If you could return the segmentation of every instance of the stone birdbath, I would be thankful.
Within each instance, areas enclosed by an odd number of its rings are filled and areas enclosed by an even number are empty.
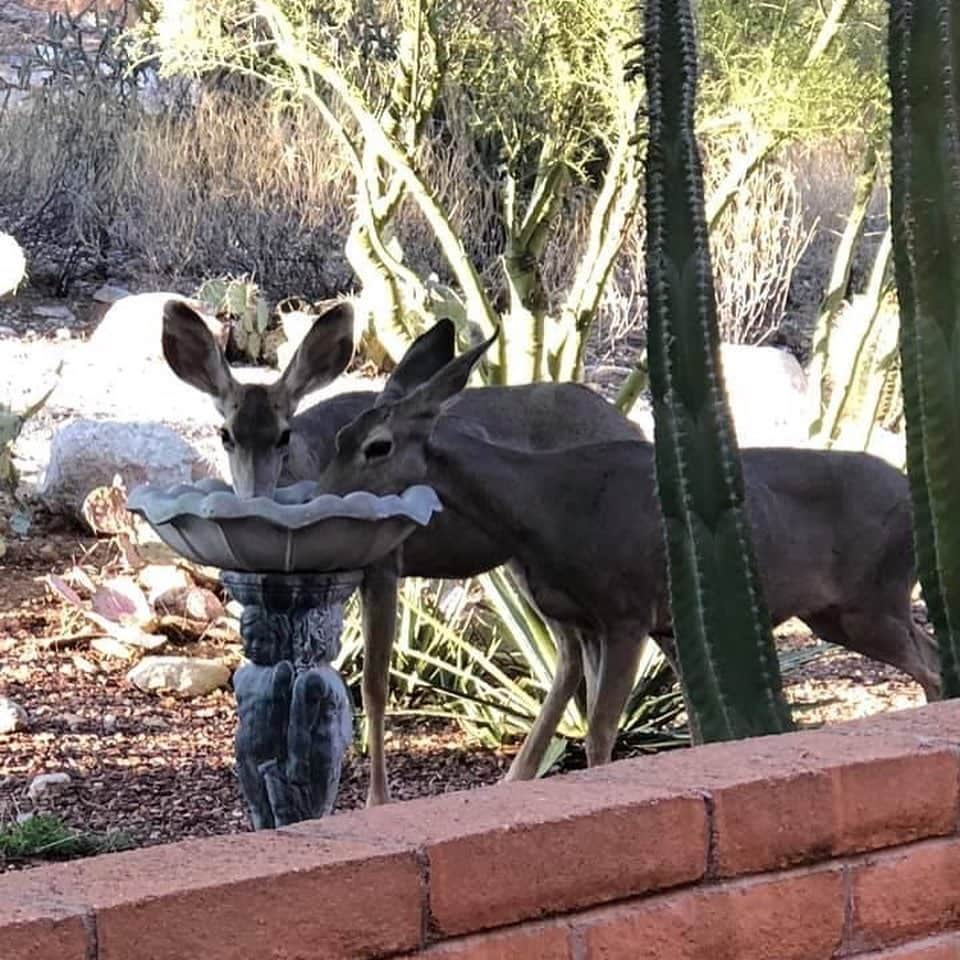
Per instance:
[[[277,490],[273,498],[240,499],[223,481],[207,480],[165,488],[142,485],[128,496],[128,509],[142,516],[168,546],[193,562],[221,568],[221,580],[229,594],[243,606],[240,629],[247,661],[233,676],[238,715],[235,749],[238,776],[254,829],[266,829],[325,815],[334,808],[343,758],[352,738],[353,709],[349,693],[333,662],[340,652],[344,605],[363,578],[362,570],[394,550],[416,527],[426,525],[441,506],[434,489],[418,484],[399,495],[379,496],[361,491],[342,496],[320,493],[315,483],[303,482]]]

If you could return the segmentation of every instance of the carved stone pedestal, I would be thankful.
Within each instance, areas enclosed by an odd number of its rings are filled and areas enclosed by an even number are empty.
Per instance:
[[[352,740],[353,708],[346,685],[331,663],[340,652],[344,605],[363,577],[360,571],[329,573],[258,573],[223,571],[221,578],[226,589],[244,608],[241,620],[241,633],[247,658],[251,661],[233,675],[239,717],[235,745],[238,775],[254,829],[267,829],[329,814],[333,808],[338,791],[343,757]]]

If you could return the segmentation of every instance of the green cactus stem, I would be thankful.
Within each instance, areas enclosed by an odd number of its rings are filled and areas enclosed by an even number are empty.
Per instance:
[[[892,220],[895,270],[900,308],[900,347],[907,444],[907,464],[913,501],[915,543],[920,580],[939,645],[944,696],[960,696],[960,485],[956,469],[960,438],[960,120],[957,113],[960,106],[960,14],[951,0],[890,0],[888,75],[892,101]]]
[[[786,731],[792,722],[782,693],[779,667],[750,537],[741,464],[722,380],[717,319],[705,213],[701,162],[694,134],[697,61],[694,26],[689,0],[648,0],[645,9],[645,71],[648,101],[649,139],[646,168],[648,316],[648,359],[654,403],[657,475],[668,555],[671,603],[682,677],[693,734],[702,740],[719,740]]]

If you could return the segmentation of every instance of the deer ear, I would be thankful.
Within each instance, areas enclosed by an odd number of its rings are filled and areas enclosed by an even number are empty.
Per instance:
[[[483,356],[499,335],[498,327],[489,339],[463,353],[449,362],[429,379],[409,395],[405,399],[417,413],[440,413],[445,405],[465,388],[474,369]]]
[[[440,320],[411,344],[388,379],[376,402],[377,406],[396,402],[426,382],[453,359],[455,350],[455,330],[453,322],[448,317]]]
[[[328,384],[337,378],[349,364],[354,348],[353,334],[354,322],[352,306],[347,302],[341,302],[317,318],[294,354],[279,380],[274,384],[272,391],[292,412],[304,395]]]
[[[236,385],[222,350],[217,344],[208,328],[200,316],[184,302],[177,300],[167,300],[163,309],[162,350],[167,363],[178,377],[189,385],[222,401],[229,395]]]

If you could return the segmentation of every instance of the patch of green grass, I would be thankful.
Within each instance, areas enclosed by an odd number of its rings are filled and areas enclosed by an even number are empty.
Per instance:
[[[112,852],[130,848],[133,844],[131,838],[122,832],[114,831],[104,834],[73,830],[61,818],[50,814],[38,814],[20,822],[10,822],[0,830],[0,860],[21,860],[33,858],[65,859]]]

